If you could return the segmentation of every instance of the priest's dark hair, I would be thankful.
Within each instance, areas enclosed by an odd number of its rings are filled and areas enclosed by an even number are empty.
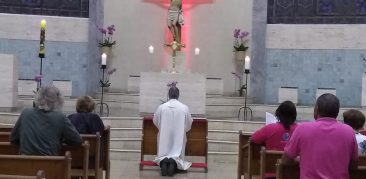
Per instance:
[[[175,87],[171,87],[169,90],[168,95],[169,99],[178,99],[179,97],[179,89],[178,88],[174,86]]]
[[[275,114],[279,121],[284,127],[286,130],[290,130],[290,126],[296,121],[297,114],[296,107],[294,103],[290,101],[285,101],[281,103],[277,109]]]

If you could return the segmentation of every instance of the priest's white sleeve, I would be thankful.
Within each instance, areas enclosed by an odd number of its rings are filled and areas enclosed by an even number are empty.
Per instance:
[[[185,126],[185,132],[188,132],[191,128],[191,127],[193,120],[191,116],[191,114],[188,108],[189,107],[186,107]]]
[[[153,122],[158,129],[160,130],[161,116],[161,107],[160,105],[154,114],[153,121]]]

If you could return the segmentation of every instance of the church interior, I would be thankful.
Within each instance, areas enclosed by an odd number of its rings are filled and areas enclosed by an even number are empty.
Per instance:
[[[342,113],[352,108],[366,114],[366,0],[339,1],[335,0],[0,0],[0,57],[0,165],[0,177],[9,175],[37,175],[37,170],[26,174],[19,170],[13,174],[4,172],[9,169],[2,168],[2,156],[7,156],[12,166],[22,166],[9,153],[19,150],[9,143],[10,132],[25,109],[35,107],[35,96],[42,87],[51,85],[59,88],[64,100],[62,113],[67,116],[76,112],[78,98],[87,95],[92,97],[95,102],[94,112],[99,115],[108,131],[99,137],[100,148],[95,152],[93,141],[85,148],[71,149],[71,162],[68,179],[74,174],[74,160],[85,161],[88,157],[73,155],[73,151],[90,150],[89,154],[97,153],[101,160],[97,168],[89,169],[90,174],[75,175],[83,178],[87,175],[97,178],[115,179],[124,178],[133,179],[162,178],[159,167],[153,161],[157,152],[158,130],[154,125],[152,117],[159,106],[171,100],[168,94],[172,82],[180,89],[179,101],[188,106],[193,121],[191,130],[187,133],[186,160],[193,163],[187,171],[177,173],[174,178],[210,179],[223,178],[266,178],[264,173],[282,171],[277,163],[283,153],[275,153],[276,158],[269,164],[262,157],[266,155],[265,149],[251,143],[250,138],[253,133],[270,123],[271,114],[276,115],[278,106],[285,101],[292,101],[296,106],[298,123],[314,122],[314,107],[318,98],[324,94],[333,94],[339,99],[340,107],[337,120],[343,122]],[[51,167],[43,164],[39,175],[53,176]],[[267,155],[268,162],[273,156]]]

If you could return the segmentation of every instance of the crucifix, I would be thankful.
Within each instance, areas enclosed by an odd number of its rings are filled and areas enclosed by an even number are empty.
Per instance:
[[[176,53],[178,50],[179,52],[182,47],[184,48],[185,46],[185,44],[182,44],[175,41],[174,41],[170,44],[164,44],[164,46],[167,46],[171,48],[172,50],[172,56],[173,64],[172,62],[173,68],[172,73],[177,73],[176,68],[175,70],[176,58]]]

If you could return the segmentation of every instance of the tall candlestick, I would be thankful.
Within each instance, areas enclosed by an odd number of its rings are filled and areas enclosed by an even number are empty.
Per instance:
[[[249,70],[250,68],[250,58],[251,57],[247,56],[245,58],[245,70]]]
[[[39,56],[41,58],[45,58],[45,34],[46,24],[46,20],[43,19],[41,22],[40,37],[40,41]]]
[[[101,65],[107,65],[107,56],[104,52],[102,55],[102,60]]]
[[[42,20],[41,21],[41,29],[44,30],[46,29],[46,20],[44,19]]]

